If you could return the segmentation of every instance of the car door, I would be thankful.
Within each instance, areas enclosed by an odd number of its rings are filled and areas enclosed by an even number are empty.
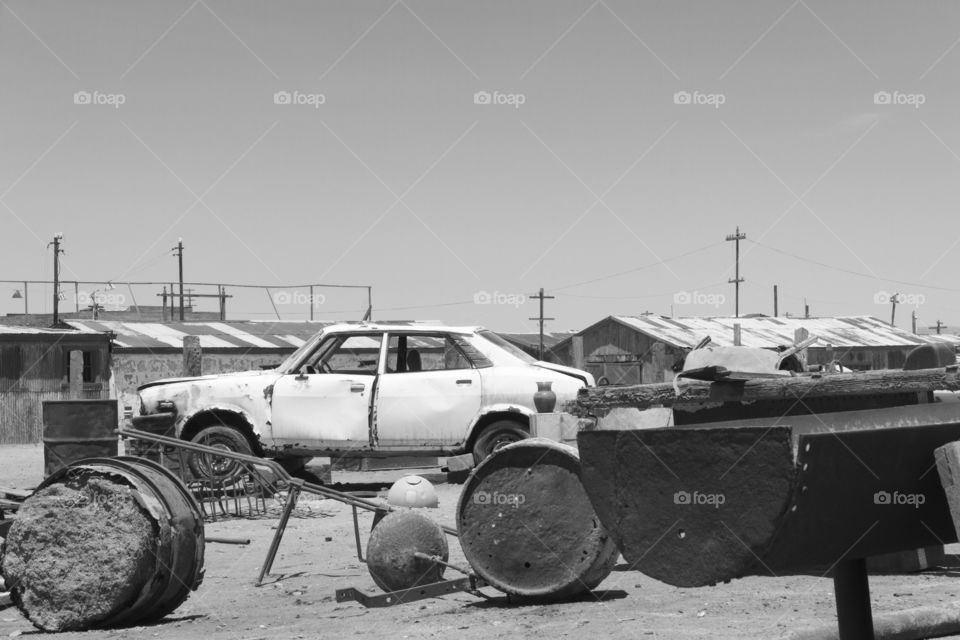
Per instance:
[[[469,427],[481,407],[482,392],[481,377],[470,361],[452,338],[445,334],[389,333],[385,363],[377,386],[374,434],[379,449],[434,449],[454,446],[464,442]]]
[[[372,334],[338,334],[322,342],[313,356],[306,361],[300,372],[283,375],[274,385],[272,404],[272,433],[274,445],[318,450],[329,449],[349,450],[370,447],[370,410],[380,357],[382,334]]]

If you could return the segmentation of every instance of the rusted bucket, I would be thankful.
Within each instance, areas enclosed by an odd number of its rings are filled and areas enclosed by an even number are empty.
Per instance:
[[[618,556],[617,547],[597,517],[580,480],[580,464],[577,450],[570,446],[542,438],[531,438],[504,447],[482,462],[466,481],[457,509],[459,540],[466,558],[476,573],[499,590],[509,594],[546,600],[567,599],[595,588],[609,575]]]
[[[202,581],[204,549],[203,514],[195,501],[178,478],[156,463],[136,457],[92,458],[76,462],[47,478],[22,506],[6,540],[1,571],[17,608],[40,629],[55,631],[116,627],[156,620],[175,610]]]

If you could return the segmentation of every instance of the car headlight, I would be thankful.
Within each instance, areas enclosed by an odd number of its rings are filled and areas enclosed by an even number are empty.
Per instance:
[[[158,402],[158,406],[157,411],[160,413],[176,413],[177,411],[176,406],[174,402],[170,400],[162,400]]]

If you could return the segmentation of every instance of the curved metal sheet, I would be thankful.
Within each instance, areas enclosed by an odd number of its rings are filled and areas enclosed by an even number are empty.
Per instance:
[[[790,418],[791,425],[778,424],[776,419],[750,421],[750,427],[731,423],[646,430],[581,432],[578,437],[584,486],[601,521],[616,539],[630,567],[676,586],[702,586],[751,574],[772,575],[828,570],[842,560],[957,541],[935,465],[933,449],[960,438],[960,421],[940,407],[925,406]]]

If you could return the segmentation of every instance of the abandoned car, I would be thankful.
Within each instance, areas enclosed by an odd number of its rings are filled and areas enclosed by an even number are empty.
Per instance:
[[[550,381],[559,404],[573,400],[581,387],[594,385],[593,377],[584,371],[536,360],[495,333],[484,329],[410,325],[341,324],[326,327],[274,369],[153,381],[139,388],[141,416],[134,418],[134,427],[148,429],[166,420],[176,437],[226,450],[274,458],[294,474],[304,474],[304,465],[314,456],[455,455],[472,452],[479,461],[499,447],[529,436],[529,416],[536,411],[533,400],[539,382]],[[221,476],[233,468],[224,458],[190,457],[190,467],[197,476]]]

